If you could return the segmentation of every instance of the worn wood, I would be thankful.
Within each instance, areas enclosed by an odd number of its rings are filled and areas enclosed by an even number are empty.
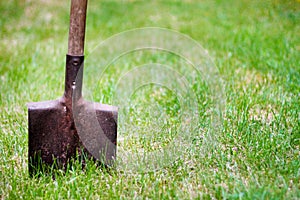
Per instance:
[[[86,16],[87,4],[87,0],[73,0],[71,1],[70,20],[69,38],[68,45],[68,54],[74,56],[82,56],[84,53],[84,48],[85,32]]]

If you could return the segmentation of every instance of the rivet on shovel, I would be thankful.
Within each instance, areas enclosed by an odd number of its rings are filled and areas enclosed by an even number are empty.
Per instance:
[[[86,158],[97,160],[106,165],[112,164],[116,156],[117,126],[117,108],[113,106],[84,101],[82,97],[82,80],[83,76],[85,28],[86,16],[87,0],[71,0],[70,25],[68,47],[68,53],[66,57],[65,91],[63,97],[57,100],[31,103],[28,104],[29,138],[29,174],[33,175],[43,168],[43,166],[48,166],[58,168],[65,168],[72,158]]]

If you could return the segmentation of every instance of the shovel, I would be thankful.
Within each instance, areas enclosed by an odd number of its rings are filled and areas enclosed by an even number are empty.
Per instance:
[[[28,114],[29,148],[28,153],[29,173],[31,176],[45,169],[61,168],[65,169],[74,159],[80,159],[81,164],[85,164],[85,159],[91,159],[105,165],[113,165],[116,155],[117,127],[117,107],[85,101],[82,96],[82,85],[84,58],[84,45],[86,16],[87,0],[71,0],[69,37],[68,44],[68,53],[66,57],[65,90],[63,97],[53,101],[35,102],[28,104]]]

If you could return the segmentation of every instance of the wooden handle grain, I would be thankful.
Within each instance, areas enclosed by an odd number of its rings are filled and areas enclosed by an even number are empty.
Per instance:
[[[68,42],[68,55],[76,56],[80,56],[84,55],[84,48],[85,32],[86,16],[87,4],[87,0],[71,0],[70,19],[69,39]]]

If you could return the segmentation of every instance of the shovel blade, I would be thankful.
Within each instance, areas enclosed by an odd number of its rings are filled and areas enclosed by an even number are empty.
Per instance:
[[[56,168],[65,168],[71,159],[80,157],[97,160],[104,164],[112,165],[116,155],[117,127],[117,108],[112,106],[107,106],[102,104],[83,102],[79,106],[75,108],[73,114],[73,107],[69,108],[63,99],[58,100],[32,103],[28,103],[29,139],[29,149],[28,154],[29,158],[29,174],[32,175],[43,169],[44,165]]]

